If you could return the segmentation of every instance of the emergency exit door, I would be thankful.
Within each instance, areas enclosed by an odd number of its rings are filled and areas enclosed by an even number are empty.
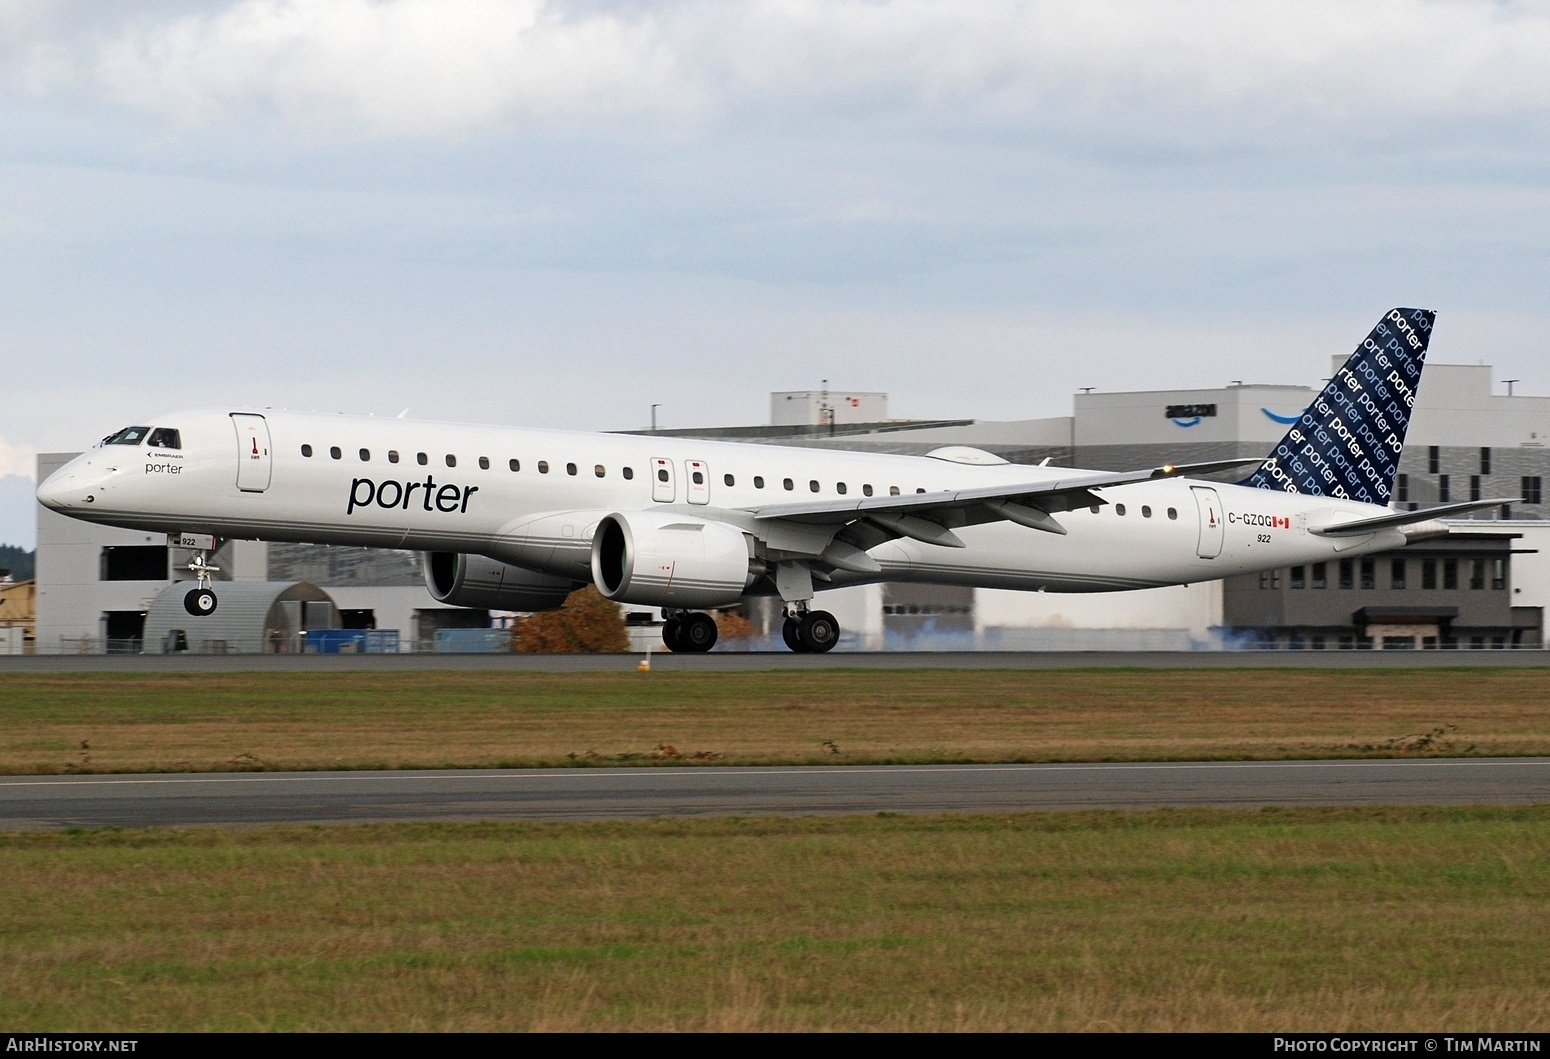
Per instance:
[[[1204,487],[1192,486],[1199,517],[1199,533],[1197,551],[1199,558],[1218,558],[1222,549],[1224,534],[1224,518],[1218,494],[1215,489]]]
[[[267,489],[271,481],[272,463],[269,433],[266,420],[262,415],[233,413],[231,417],[237,435],[238,455],[237,485],[240,491],[261,492]]]
[[[663,458],[652,458],[651,463],[652,487],[653,501],[667,503],[675,502],[676,494],[674,475],[674,466],[671,460]]]
[[[701,460],[686,460],[685,465],[687,481],[686,487],[687,499],[690,504],[705,505],[709,503],[710,491],[708,466]]]

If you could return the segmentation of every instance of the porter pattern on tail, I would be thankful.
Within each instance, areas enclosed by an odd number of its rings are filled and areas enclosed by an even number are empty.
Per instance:
[[[1436,313],[1429,310],[1398,308],[1389,311],[1297,421],[1263,464],[1240,485],[1349,499],[1385,506],[1389,503]]]

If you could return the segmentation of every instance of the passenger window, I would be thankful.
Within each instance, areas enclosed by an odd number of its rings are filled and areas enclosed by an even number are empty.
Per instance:
[[[1100,505],[1094,505],[1089,508],[1091,513],[1096,514],[1100,513],[1101,507]]]
[[[869,484],[864,484],[862,488],[864,495],[869,497],[873,495],[873,487]]]
[[[810,491],[814,493],[818,493],[820,489],[819,481],[815,480],[811,480],[809,484]]]
[[[1143,505],[1141,509],[1142,518],[1148,518],[1152,517],[1152,511],[1150,507],[1151,506]]]
[[[337,446],[330,447],[330,455],[332,459],[337,460],[342,459],[342,452],[341,448]]]
[[[836,484],[836,492],[841,495],[845,495],[847,492],[847,484],[842,482]]]
[[[545,474],[549,473],[549,465],[547,461],[540,460],[537,464],[537,468],[540,474]]]
[[[573,476],[577,475],[577,465],[574,463],[567,463],[566,468],[568,475]]]
[[[897,496],[901,494],[900,487],[896,486],[890,486],[889,495],[893,496]]]
[[[657,481],[665,483],[669,481],[669,472],[664,468],[659,468],[657,472]]]
[[[730,474],[724,474],[724,484],[729,487],[734,486],[735,482],[734,476]]]
[[[181,449],[180,437],[178,430],[167,428],[156,428],[151,432],[146,444],[151,447],[174,449]]]
[[[445,456],[446,467],[455,468],[457,465],[457,458],[453,455],[449,454]]]
[[[1122,517],[1126,515],[1126,506],[1121,503],[1115,505],[1115,511],[1117,515]]]
[[[309,444],[303,444],[300,451],[303,457],[310,458],[313,454],[312,446]]]
[[[595,465],[594,473],[597,478],[604,478],[606,473],[604,465]]]
[[[692,482],[696,485],[703,485],[705,482],[704,474],[700,471],[694,471],[692,474]]]
[[[918,488],[914,491],[918,494],[924,494],[927,490],[924,488]]]
[[[520,472],[520,460],[512,458],[508,461],[508,465],[511,472]]]
[[[624,467],[621,472],[624,479],[629,480],[633,480],[633,469],[629,467]]]
[[[764,489],[764,480],[762,476],[755,476],[753,480],[754,487],[757,489]]]
[[[1169,520],[1177,520],[1178,516],[1177,510],[1171,507],[1166,510]]]
[[[362,462],[370,462],[371,457],[369,449],[363,448],[359,450],[359,457]]]
[[[416,458],[419,465],[424,466],[428,464],[428,458],[427,454],[423,452],[418,452]]]
[[[783,480],[783,486],[785,490],[790,491],[794,489],[793,479],[787,478]]]
[[[395,450],[389,450],[387,454],[388,463],[397,464],[399,461],[399,453]]]
[[[487,470],[490,468],[490,462],[489,458],[485,456],[480,456],[478,462],[480,469]]]

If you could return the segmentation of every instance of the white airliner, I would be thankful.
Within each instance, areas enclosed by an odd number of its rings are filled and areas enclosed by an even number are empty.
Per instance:
[[[68,516],[123,527],[163,532],[195,549],[196,586],[184,600],[191,615],[207,615],[218,606],[206,557],[218,539],[254,539],[424,550],[427,587],[437,600],[454,605],[522,611],[556,608],[571,590],[590,582],[613,601],[665,609],[664,641],[675,651],[706,651],[716,642],[716,625],[704,609],[729,607],[750,596],[779,596],[785,607],[784,639],[793,651],[827,652],[841,635],[833,616],[812,606],[816,591],[866,582],[901,581],[1059,592],[1092,592],[1176,585],[1378,551],[1448,532],[1435,516],[1504,503],[1499,499],[1395,513],[1387,506],[1435,315],[1431,310],[1390,310],[1268,458],[1108,472],[1013,464],[977,449],[947,448],[917,457],[642,436],[525,429],[250,409],[204,408],[161,414],[109,436],[39,485],[39,502]],[[1237,485],[1191,478],[1251,463],[1259,468]]]

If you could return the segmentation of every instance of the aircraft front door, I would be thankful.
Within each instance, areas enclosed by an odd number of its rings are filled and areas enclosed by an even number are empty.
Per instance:
[[[676,497],[674,477],[674,466],[671,460],[663,458],[652,458],[651,465],[653,501],[672,504]]]
[[[266,419],[262,415],[233,413],[231,417],[237,436],[238,452],[237,485],[240,491],[261,492],[267,489],[271,481],[272,467],[270,440]]]
[[[707,465],[702,461],[688,459],[685,463],[687,480],[686,488],[688,504],[705,505],[709,503],[709,474]]]
[[[1211,559],[1219,556],[1222,549],[1224,534],[1224,518],[1218,494],[1215,489],[1205,487],[1191,486],[1199,515],[1199,533],[1197,551],[1198,557]]]

